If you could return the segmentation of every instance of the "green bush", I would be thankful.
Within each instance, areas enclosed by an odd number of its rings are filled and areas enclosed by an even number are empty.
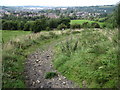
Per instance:
[[[94,22],[94,23],[91,24],[91,27],[94,28],[100,28],[100,25],[99,24]]]
[[[46,30],[49,31],[51,30],[50,27],[46,27]]]
[[[80,29],[81,27],[81,25],[79,24],[73,24],[72,26],[71,24],[71,29]]]
[[[63,24],[58,25],[57,29],[59,30],[63,30],[64,28],[64,30],[68,27],[66,25],[62,23]]]
[[[66,53],[64,54],[68,55],[72,54],[72,52],[76,51],[78,47],[78,39],[76,42],[72,42],[72,40],[70,41],[66,41],[66,43],[65,44],[61,43],[61,49],[62,53]]]
[[[56,72],[47,72],[45,75],[45,79],[50,79],[58,75],[57,74]]]
[[[49,35],[53,38],[57,38],[59,36],[55,34],[56,33],[50,32],[49,31]]]
[[[87,22],[84,22],[82,25],[83,28],[89,28],[90,26],[91,25]]]

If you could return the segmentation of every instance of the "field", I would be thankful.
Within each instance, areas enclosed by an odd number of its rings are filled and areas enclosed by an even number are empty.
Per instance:
[[[81,25],[85,22],[87,22],[91,24],[92,23],[96,21],[84,20],[71,20],[70,24],[81,24]],[[101,26],[105,23],[96,22],[99,23]]]
[[[17,31],[19,30],[15,31],[7,30],[4,30],[0,31],[1,33],[2,31],[2,37],[4,42],[6,42],[17,37],[21,37],[25,35],[30,34],[30,31]]]
[[[80,31],[75,31],[75,30],[71,32],[70,30],[61,31],[45,32],[41,32],[36,34],[28,32],[21,31],[15,32],[17,31],[4,31],[3,36],[3,40],[4,38],[6,47],[3,47],[3,55],[2,53],[3,59],[4,74],[3,77],[3,87],[7,87],[8,88],[12,87],[17,88],[25,88],[26,86],[24,82],[25,82],[24,73],[23,75],[25,64],[25,60],[26,60],[28,55],[29,55],[35,51],[39,48],[43,49],[43,47],[47,45],[47,46],[51,44],[49,43],[54,43],[59,41],[59,43],[53,48],[56,53],[55,54],[53,61],[54,68],[57,70],[64,76],[68,79],[73,81],[74,82],[81,88],[115,88],[117,84],[118,75],[117,68],[118,70],[117,62],[118,64],[117,55],[117,29],[112,30],[104,29],[96,29],[98,30],[90,29],[84,29]],[[16,41],[16,38],[20,39],[18,40],[20,41]],[[13,40],[9,43],[10,38],[11,39]],[[63,41],[63,38],[65,38],[65,41]],[[70,37],[67,39],[68,35]]]
[[[36,34],[28,32],[21,31],[15,32],[17,31],[4,31],[4,35],[1,37],[7,41],[3,44],[2,56],[3,64],[3,73],[4,71],[2,86],[3,84],[3,89],[4,87],[7,88],[24,88],[26,87],[25,83],[24,72],[25,65],[25,61],[27,58],[27,56],[36,51],[36,49],[40,48],[42,49],[45,45],[49,45],[50,42],[54,42],[60,38],[61,38],[66,37],[64,35],[61,37],[62,36],[57,36],[59,35],[59,31],[51,32],[43,32],[45,31]],[[8,40],[13,39],[10,41]],[[8,34],[12,33],[11,34],[11,35]],[[7,36],[8,35],[10,36]]]
[[[54,67],[65,76],[69,79],[75,82],[77,82],[75,83],[81,87],[79,88],[115,88],[118,82],[117,81],[118,73],[117,75],[118,69],[117,62],[118,64],[117,55],[117,42],[114,40],[117,40],[117,30],[95,30],[89,29],[91,30],[85,30],[75,35],[71,38],[60,44],[56,46],[56,56],[54,60],[53,61]]]

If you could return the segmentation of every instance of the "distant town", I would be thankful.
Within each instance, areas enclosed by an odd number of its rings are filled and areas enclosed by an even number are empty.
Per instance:
[[[0,17],[8,16],[23,17],[36,17],[44,15],[45,16],[49,18],[59,18],[63,16],[63,17],[67,17],[66,16],[71,18],[72,19],[92,19],[98,17],[103,17],[110,13],[114,10],[115,6],[113,5],[108,5],[104,6],[94,6],[86,7],[88,6],[84,7],[49,7],[45,6],[47,7],[43,6],[1,6],[0,13]]]

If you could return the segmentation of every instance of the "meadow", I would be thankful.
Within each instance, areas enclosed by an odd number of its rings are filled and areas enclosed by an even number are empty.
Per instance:
[[[117,35],[118,37],[117,31],[118,31],[117,29],[113,30],[108,30],[102,29],[104,30],[85,29],[87,30],[84,30],[75,35],[71,35],[73,36],[65,42],[61,42],[60,44],[55,47],[56,55],[53,61],[53,62],[55,69],[56,69],[69,79],[75,82],[81,88],[116,88],[118,83],[118,65],[117,50]]]
[[[8,41],[13,39],[17,37],[22,37],[22,36],[32,33],[29,31],[21,31],[15,30],[17,31],[13,30],[1,30],[0,32],[2,32],[2,37],[4,42],[6,43]]]
[[[3,69],[4,73],[3,78],[3,87],[10,88],[26,88],[24,74],[25,60],[26,60],[28,55],[29,55],[35,51],[39,48],[44,49],[46,45],[51,45],[49,44],[56,42],[60,42],[54,47],[55,55],[53,61],[54,68],[60,72],[63,76],[67,77],[67,79],[71,80],[77,84],[80,88],[113,88],[117,87],[118,72],[118,68],[117,63],[118,63],[117,56],[117,38],[118,36],[117,29],[112,30],[106,29],[85,29],[78,31],[73,30],[72,33],[70,30],[60,31],[43,31],[39,33],[36,34],[28,32],[24,32],[18,31],[19,32],[13,31],[4,31],[3,39],[5,40],[5,41],[2,54],[3,60]],[[62,41],[64,37],[67,41]],[[68,37],[69,35],[69,39],[66,39]],[[17,33],[20,32],[21,34]],[[9,34],[12,33],[11,35]],[[5,36],[8,35],[10,36]]]
[[[81,24],[81,25],[86,22],[88,22],[90,24],[96,22],[96,21],[84,20],[71,20],[70,24]],[[98,22],[96,23],[100,24],[101,27],[104,23]]]
[[[24,88],[26,87],[25,82],[24,71],[25,65],[25,61],[27,58],[27,56],[35,52],[37,48],[44,49],[46,45],[48,45],[53,42],[56,42],[56,40],[63,39],[63,37],[66,37],[65,32],[66,34],[66,31],[61,33],[61,31],[48,32],[44,31],[41,32],[36,34],[37,33],[31,33],[28,31],[24,32],[17,31],[19,32],[13,31],[4,31],[4,36],[3,34],[2,38],[7,41],[5,43],[4,41],[2,52],[2,66],[4,74],[3,73],[2,87],[5,88]],[[9,35],[8,37],[5,35]],[[9,34],[12,33],[12,35]],[[20,32],[21,34],[18,33]],[[60,35],[63,34],[62,36]]]

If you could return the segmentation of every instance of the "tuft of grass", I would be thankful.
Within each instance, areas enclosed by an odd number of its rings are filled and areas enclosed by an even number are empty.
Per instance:
[[[47,72],[45,75],[45,79],[50,79],[55,77],[56,75],[57,77],[57,73],[55,72]]]

